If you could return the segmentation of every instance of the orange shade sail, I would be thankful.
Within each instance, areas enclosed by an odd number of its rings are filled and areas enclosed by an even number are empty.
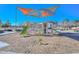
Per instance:
[[[29,12],[33,12],[33,10],[31,9],[22,8],[18,7],[19,10],[24,14],[28,14]]]
[[[42,13],[42,17],[48,16],[52,16],[52,14],[50,14],[46,11],[43,11]]]

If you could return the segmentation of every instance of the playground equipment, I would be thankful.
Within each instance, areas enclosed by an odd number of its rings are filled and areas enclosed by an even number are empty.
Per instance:
[[[55,5],[57,6],[52,6],[54,7],[44,9],[36,10],[31,9],[27,8],[17,7],[23,14],[25,16],[32,16],[40,18],[51,16],[55,16],[54,15],[56,11],[59,6],[60,5]],[[44,23],[43,26],[44,35],[53,35],[50,33],[54,32],[52,30],[52,26],[53,24],[48,23]],[[29,27],[28,26],[24,26],[22,31],[21,34],[26,35],[24,34],[28,34]],[[40,29],[39,32],[40,34]],[[40,12],[40,16],[39,14]],[[48,29],[48,27],[49,27],[49,28]]]

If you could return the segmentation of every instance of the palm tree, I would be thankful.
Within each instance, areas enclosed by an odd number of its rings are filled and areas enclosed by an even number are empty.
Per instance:
[[[44,34],[46,34],[46,31],[47,23],[43,23],[44,30]]]

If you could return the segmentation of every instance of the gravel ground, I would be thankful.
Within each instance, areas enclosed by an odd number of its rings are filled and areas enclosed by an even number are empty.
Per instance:
[[[8,53],[12,52],[11,53],[26,54],[64,54],[68,53],[66,54],[75,53],[79,53],[79,41],[73,39],[63,36],[51,36],[53,37],[47,36],[35,36],[25,37],[25,38],[20,36],[20,34],[18,33],[12,33],[14,34],[3,35],[5,36],[0,36],[0,41],[7,42],[5,43],[11,44],[9,46],[2,48],[0,48],[0,53],[6,53],[4,52]]]

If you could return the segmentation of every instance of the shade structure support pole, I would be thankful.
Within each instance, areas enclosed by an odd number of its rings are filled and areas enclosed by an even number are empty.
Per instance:
[[[17,14],[18,16],[17,12],[17,8],[16,6],[15,15],[15,27],[14,25],[15,29],[14,28],[15,32],[17,28]]]

